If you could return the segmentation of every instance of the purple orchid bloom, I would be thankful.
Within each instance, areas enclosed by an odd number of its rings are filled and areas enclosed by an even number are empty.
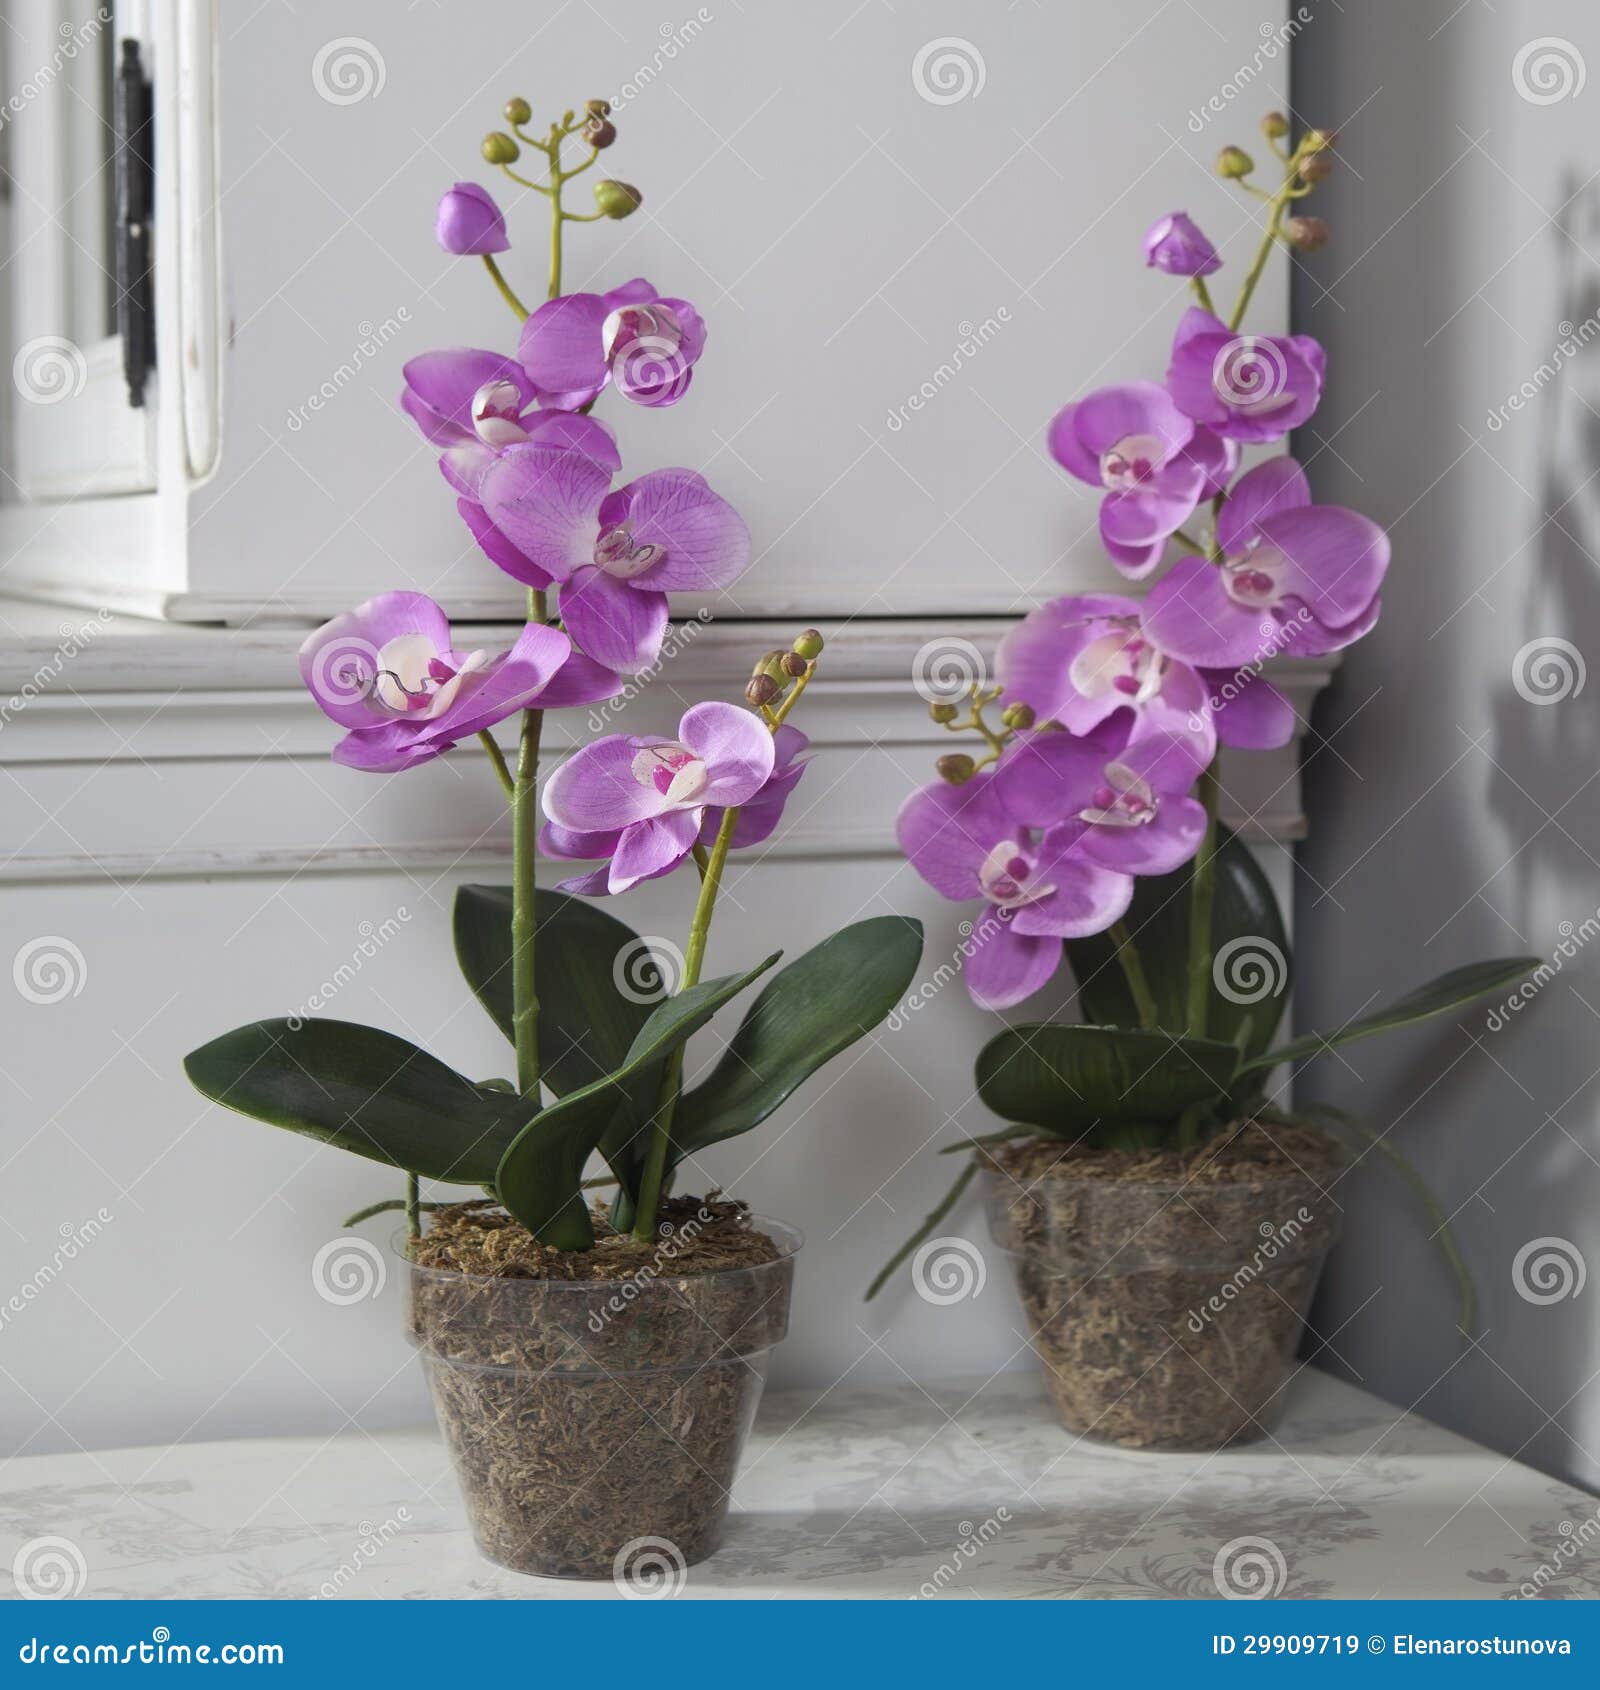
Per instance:
[[[389,592],[331,620],[308,637],[298,652],[302,676],[316,703],[330,719],[349,730],[332,752],[335,762],[374,772],[393,772],[433,759],[463,740],[528,707],[552,708],[599,701],[620,691],[621,679],[572,649],[571,640],[557,629],[530,622],[508,652],[456,651],[446,615],[434,599],[414,592]]]
[[[669,590],[702,591],[730,586],[751,561],[751,540],[742,518],[695,473],[685,469],[655,470],[611,492],[612,466],[581,450],[558,450],[533,442],[513,444],[495,454],[479,485],[487,515],[518,553],[560,586],[562,620],[584,651],[607,666],[636,673],[656,661],[667,624]]]
[[[399,402],[430,442],[441,448],[440,470],[459,495],[457,509],[486,556],[514,579],[539,590],[551,584],[551,577],[526,557],[496,528],[479,501],[478,486],[497,453],[507,446],[530,441],[584,452],[613,472],[620,467],[621,458],[610,430],[596,419],[534,408],[535,388],[519,364],[491,351],[455,349],[423,354],[404,366],[406,385]]]
[[[681,299],[660,297],[650,282],[639,277],[605,294],[581,293],[561,296],[538,307],[525,322],[520,344],[522,363],[540,391],[542,405],[575,411],[591,403],[609,381],[633,403],[654,407],[674,404],[685,395],[706,340],[705,324],[692,305]]]
[[[694,849],[709,808],[728,809],[755,799],[774,772],[774,736],[754,713],[726,702],[710,701],[693,706],[680,720],[678,739],[609,735],[582,748],[558,768],[545,787],[542,802],[549,825],[541,833],[541,846],[551,856],[584,858],[609,855],[609,865],[561,886],[564,891],[616,893],[671,871]]]
[[[1182,413],[1231,440],[1246,442],[1275,441],[1309,418],[1319,404],[1325,373],[1325,354],[1319,342],[1308,336],[1266,336],[1238,334],[1209,312],[1193,306],[1183,315],[1176,332],[1166,379],[1166,388]]]
[[[1032,733],[1014,742],[995,769],[995,785],[1002,804],[1017,821],[1032,828],[1064,824],[1076,830],[1081,857],[1102,867],[1136,875],[1166,875],[1190,860],[1201,845],[1207,826],[1206,809],[1188,794],[1206,765],[1191,737],[1162,735],[1122,746],[1109,746],[1063,733]]]
[[[1368,632],[1380,614],[1379,591],[1390,557],[1388,537],[1375,522],[1345,507],[1313,505],[1304,472],[1293,458],[1285,456],[1261,465],[1240,479],[1218,515],[1217,542],[1224,555],[1220,565],[1192,557],[1180,560],[1150,593],[1143,611],[1143,627],[1163,653],[1209,666],[1249,665],[1276,651],[1315,656],[1341,649]]]
[[[1137,579],[1155,569],[1169,536],[1184,524],[1199,501],[1225,486],[1237,463],[1237,448],[1184,414],[1163,387],[1147,381],[1104,388],[1064,407],[1051,422],[1047,446],[1058,462],[1078,479],[1104,490],[1099,516],[1100,537],[1118,568]]]
[[[971,927],[965,971],[970,996],[983,1009],[1005,1009],[1020,1002],[1049,982],[1063,958],[1062,939],[1102,932],[1126,912],[1134,890],[1131,877],[1088,860],[1079,849],[1080,827],[1053,828],[1040,837],[1018,823],[999,800],[993,771],[983,770],[959,787],[939,781],[910,795],[898,813],[897,838],[913,868],[938,893],[957,902],[983,898],[984,910]]]
[[[1177,211],[1158,219],[1145,234],[1143,245],[1146,264],[1178,277],[1189,278],[1209,276],[1223,266],[1213,244],[1186,212]]]
[[[487,256],[510,249],[510,244],[503,215],[491,195],[476,183],[457,182],[442,196],[437,210],[435,230],[438,243],[447,253],[463,256]]]
[[[1080,595],[1056,599],[1034,610],[1003,637],[997,657],[997,676],[1008,700],[1028,703],[1040,721],[1056,720],[1081,737],[1106,727],[1114,734],[1131,718],[1127,744],[1162,734],[1182,734],[1209,760],[1217,743],[1262,750],[1287,744],[1296,728],[1292,705],[1254,669],[1201,669],[1158,646],[1144,624],[1144,609],[1133,599],[1114,595]]]

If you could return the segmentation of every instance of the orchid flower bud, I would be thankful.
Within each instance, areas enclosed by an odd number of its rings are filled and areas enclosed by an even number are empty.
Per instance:
[[[592,119],[582,127],[582,138],[592,147],[597,150],[602,150],[611,146],[616,139],[617,132],[613,124],[603,119]]]
[[[483,159],[492,165],[508,165],[515,162],[520,156],[520,149],[516,141],[509,135],[503,132],[491,132],[483,138],[480,149]]]
[[[976,764],[970,755],[963,753],[951,753],[940,757],[937,761],[936,768],[939,775],[943,780],[952,785],[963,785],[976,773]]]
[[[1284,230],[1288,243],[1297,250],[1305,252],[1315,252],[1327,244],[1331,231],[1325,219],[1312,216],[1294,216],[1285,221]]]
[[[929,703],[929,716],[936,724],[947,725],[955,721],[959,713],[956,705],[947,701],[934,701]]]
[[[612,108],[609,101],[602,99],[591,99],[585,102],[585,111],[594,119],[604,119],[610,116]]]
[[[1316,152],[1302,159],[1297,172],[1302,181],[1309,184],[1325,180],[1333,173],[1334,161],[1324,152]]]
[[[819,631],[813,628],[808,628],[795,638],[792,650],[809,661],[814,661],[820,657],[824,649],[824,640]]]
[[[514,126],[526,125],[532,118],[532,109],[528,101],[521,97],[513,97],[506,102],[503,110],[506,120]]]
[[[1287,136],[1290,131],[1289,119],[1280,111],[1272,110],[1263,116],[1260,127],[1263,134],[1268,140],[1278,140]]]
[[[508,250],[510,246],[503,215],[491,195],[477,184],[461,182],[451,187],[442,197],[437,208],[435,230],[438,243],[446,252],[464,256],[485,256]]]
[[[792,651],[783,655],[781,665],[784,675],[790,678],[799,678],[805,675],[810,667],[806,658]]]
[[[1035,711],[1024,702],[1019,701],[1007,706],[1003,712],[1001,720],[1005,727],[1014,731],[1025,730],[1033,726],[1035,719]]]
[[[604,216],[613,219],[622,219],[632,214],[642,204],[642,196],[636,188],[626,183],[611,179],[602,179],[594,184],[594,196],[597,208]]]
[[[1253,159],[1239,147],[1231,145],[1223,148],[1219,154],[1216,165],[1217,174],[1226,179],[1243,179],[1251,174],[1255,167]]]
[[[779,683],[768,674],[759,673],[752,676],[745,689],[745,697],[752,706],[759,709],[769,705],[779,694],[782,689]]]

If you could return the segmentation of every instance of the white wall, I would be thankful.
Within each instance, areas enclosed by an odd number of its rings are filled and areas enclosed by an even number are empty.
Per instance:
[[[1331,744],[1307,769],[1313,829],[1298,893],[1301,1020],[1331,1026],[1406,983],[1482,955],[1550,952],[1600,905],[1600,812],[1594,682],[1563,700],[1538,703],[1536,648],[1571,641],[1570,668],[1600,659],[1600,426],[1600,338],[1541,376],[1569,329],[1600,334],[1600,14],[1579,0],[1520,0],[1495,6],[1347,0],[1322,5],[1297,62],[1296,105],[1309,120],[1342,127],[1341,166],[1326,195],[1334,242],[1303,268],[1296,296],[1299,323],[1329,346],[1329,394],[1304,446],[1320,498],[1358,505],[1392,529],[1395,559],[1379,631],[1351,654],[1318,725]],[[1482,1350],[1467,1354],[1454,1333],[1452,1292],[1416,1210],[1391,1176],[1366,1169],[1350,1181],[1344,1241],[1316,1317],[1338,1357],[1371,1388],[1523,1458],[1593,1485],[1600,1476],[1600,1126],[1595,1095],[1600,946],[1588,946],[1500,1033],[1480,1008],[1443,1027],[1359,1045],[1314,1067],[1305,1088],[1365,1115],[1419,1163],[1451,1214],[1485,1299]],[[1512,1265],[1525,1243],[1552,1235],[1588,1257],[1589,1287],[1575,1298],[1535,1306],[1516,1293]],[[1513,79],[1520,50],[1546,36],[1550,82],[1531,82],[1551,103],[1530,102]],[[1519,412],[1497,410],[1527,382],[1534,394]]]

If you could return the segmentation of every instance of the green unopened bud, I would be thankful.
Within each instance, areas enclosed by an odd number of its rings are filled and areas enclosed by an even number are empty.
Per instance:
[[[1253,159],[1239,147],[1231,145],[1223,148],[1218,156],[1216,167],[1218,175],[1226,179],[1241,179],[1250,175],[1255,167]]]
[[[1273,110],[1263,116],[1260,127],[1264,136],[1270,140],[1278,140],[1287,136],[1290,130],[1289,120],[1281,111]]]
[[[824,649],[823,636],[815,628],[808,628],[795,638],[792,650],[809,661],[813,661],[820,657]]]
[[[946,725],[955,721],[959,713],[956,704],[945,701],[934,701],[929,704],[929,715],[934,722],[941,725]]]
[[[782,659],[782,667],[784,675],[790,678],[799,678],[805,675],[809,668],[808,660],[796,652],[791,651],[785,654]]]
[[[781,680],[783,676],[782,658],[785,654],[781,650],[773,649],[763,654],[754,665],[753,675],[766,675],[775,680]]]
[[[778,696],[782,689],[780,683],[767,674],[757,674],[752,676],[745,689],[745,697],[752,706],[759,709],[768,705]]]
[[[970,780],[976,771],[976,764],[970,755],[963,753],[952,753],[940,757],[936,764],[937,772],[942,779],[953,785],[961,785]]]
[[[1290,245],[1302,252],[1315,252],[1327,244],[1331,231],[1326,221],[1318,217],[1306,216],[1296,216],[1288,219],[1284,226],[1285,235]]]
[[[1028,704],[1019,701],[1007,706],[1003,712],[1001,720],[1004,726],[1012,730],[1025,730],[1033,726],[1035,719],[1035,712]]]
[[[508,165],[515,162],[520,156],[520,148],[512,136],[503,132],[491,132],[485,136],[481,145],[482,158],[492,165]]]
[[[1301,150],[1307,153],[1314,153],[1332,149],[1337,144],[1338,132],[1319,129],[1313,129],[1306,132],[1301,141]]]
[[[528,101],[521,97],[513,97],[506,102],[503,111],[506,120],[514,126],[525,126],[532,118],[532,109]]]
[[[1303,158],[1299,164],[1297,173],[1303,182],[1310,184],[1325,181],[1334,171],[1334,160],[1326,152],[1318,152]]]
[[[612,108],[609,101],[602,99],[592,99],[585,102],[585,110],[594,119],[604,119],[610,116]]]
[[[611,146],[616,139],[617,133],[614,125],[608,121],[599,119],[592,119],[583,126],[582,137],[589,145],[597,150],[603,150]]]
[[[594,184],[594,196],[597,208],[604,216],[614,219],[622,219],[632,214],[642,202],[640,191],[628,184],[610,179],[602,179]]]

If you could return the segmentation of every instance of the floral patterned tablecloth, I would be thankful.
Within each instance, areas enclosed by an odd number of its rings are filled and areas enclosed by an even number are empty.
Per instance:
[[[1212,1598],[1220,1594],[1323,1598],[1600,1597],[1600,1502],[1311,1369],[1296,1380],[1286,1421],[1271,1440],[1211,1455],[1139,1454],[1071,1440],[1053,1421],[1036,1378],[1020,1373],[982,1382],[769,1395],[749,1448],[724,1546],[706,1563],[630,1587],[684,1597]],[[617,1584],[575,1585],[501,1572],[475,1554],[442,1445],[431,1430],[254,1440],[11,1459],[0,1474],[0,1592],[16,1594],[18,1578],[86,1597],[614,1598]]]

